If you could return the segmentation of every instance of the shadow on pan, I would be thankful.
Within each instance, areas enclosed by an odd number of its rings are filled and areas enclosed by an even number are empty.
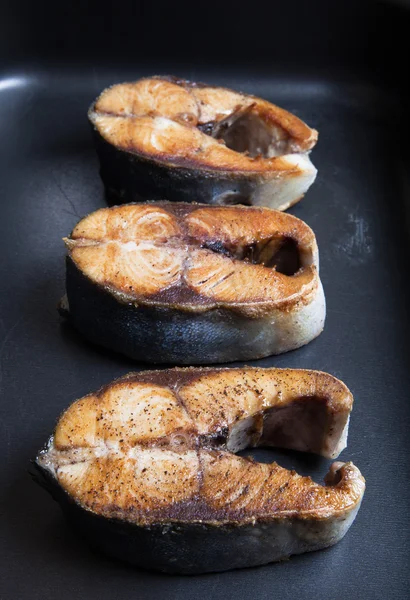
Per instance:
[[[405,55],[410,21],[406,0],[397,1],[347,0],[342,3],[330,3],[326,0],[317,0],[313,3],[302,2],[276,2],[261,6],[249,6],[245,9],[212,0],[197,15],[195,6],[188,3],[148,2],[123,2],[121,6],[104,8],[104,4],[91,2],[86,11],[81,3],[57,3],[47,0],[39,11],[35,4],[26,0],[16,0],[3,6],[0,27],[0,49],[6,50],[9,59],[38,62],[51,61],[112,64],[112,61],[140,65],[145,59],[197,64],[221,67],[221,63],[252,66],[272,70],[308,67],[316,72],[323,68],[352,65],[357,72],[361,68],[370,69],[391,82],[404,78],[398,58]]]

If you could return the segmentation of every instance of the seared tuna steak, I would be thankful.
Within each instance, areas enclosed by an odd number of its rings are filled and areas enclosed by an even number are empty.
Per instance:
[[[266,464],[232,454],[249,446],[278,446],[316,453],[333,458],[345,447],[352,396],[344,384],[328,374],[315,371],[247,368],[239,369],[207,369],[201,368],[132,373],[77,401],[61,416],[53,436],[34,462],[33,475],[61,504],[70,519],[92,545],[114,556],[141,566],[170,572],[193,573],[222,570],[264,564],[296,554],[327,547],[341,539],[349,528],[359,508],[365,486],[363,477],[352,463],[333,462],[323,487],[274,463]]]
[[[209,206],[165,202],[149,204],[132,204],[99,210],[80,221],[66,242],[68,250],[66,283],[69,315],[76,328],[92,341],[139,360],[157,363],[200,364],[252,359],[284,352],[306,344],[322,331],[325,314],[324,294],[318,273],[318,253],[314,234],[307,225],[295,217],[265,208]]]
[[[208,86],[170,77],[153,77],[130,83],[115,85],[102,92],[89,110],[89,119],[93,127],[97,151],[100,159],[101,175],[109,197],[114,203],[162,199],[220,204],[244,204],[264,206],[284,210],[299,200],[314,181],[317,172],[307,154],[316,143],[317,133],[294,115],[262,99],[223,88]]]

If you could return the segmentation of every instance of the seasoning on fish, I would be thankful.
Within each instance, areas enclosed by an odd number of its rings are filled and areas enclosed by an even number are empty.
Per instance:
[[[263,206],[283,210],[300,200],[313,182],[317,172],[309,158],[309,152],[316,143],[318,134],[293,114],[260,98],[219,87],[210,86],[168,76],[158,76],[129,83],[115,85],[103,91],[91,107],[88,114],[95,136],[96,147],[100,161],[100,172],[109,198],[118,203],[150,200],[193,201],[214,204],[243,204]]]
[[[246,447],[275,446],[311,452],[335,458],[346,445],[348,422],[353,400],[348,388],[340,381],[325,373],[308,370],[244,368],[238,369],[190,368],[132,373],[73,403],[59,419],[55,432],[33,463],[32,475],[59,501],[73,523],[93,546],[109,554],[140,566],[169,572],[196,573],[259,565],[332,545],[342,538],[355,518],[364,492],[365,482],[358,469],[351,463],[336,462],[332,464],[323,486],[273,463],[260,463],[233,454]]]
[[[80,221],[65,241],[68,249],[65,310],[75,327],[92,341],[141,361],[153,363],[200,364],[253,359],[288,351],[308,343],[322,331],[325,317],[325,300],[318,272],[318,252],[314,234],[304,222],[290,215],[265,208],[247,207],[223,207],[165,202],[146,204],[131,204],[98,210]]]

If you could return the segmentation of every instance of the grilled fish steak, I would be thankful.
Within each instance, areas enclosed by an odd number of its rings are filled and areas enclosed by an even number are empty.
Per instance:
[[[101,174],[108,196],[114,203],[166,199],[174,201],[192,201],[215,204],[245,204],[263,206],[284,210],[299,200],[313,183],[317,172],[307,155],[317,141],[317,133],[294,115],[262,99],[223,88],[209,86],[171,77],[154,77],[113,86],[103,91],[91,107],[88,114],[95,136],[96,147],[100,160]]]
[[[111,555],[141,566],[170,572],[193,573],[222,570],[264,564],[296,554],[328,547],[342,538],[355,518],[364,492],[364,478],[352,463],[333,462],[323,487],[275,463],[267,464],[236,456],[234,452],[253,446],[277,446],[316,453],[334,458],[346,445],[348,422],[353,400],[348,388],[333,376],[317,371],[251,368],[233,369],[177,369],[132,373],[73,403],[61,417],[52,437],[33,463],[32,474],[61,504],[69,518],[92,545]]]
[[[79,222],[66,242],[68,250],[66,284],[69,316],[75,327],[92,341],[141,361],[157,363],[198,364],[254,359],[287,351],[308,343],[322,331],[325,315],[324,295],[318,272],[318,253],[314,234],[306,224],[293,216],[264,208],[244,207],[223,207],[163,202],[148,204],[131,204],[98,210]]]

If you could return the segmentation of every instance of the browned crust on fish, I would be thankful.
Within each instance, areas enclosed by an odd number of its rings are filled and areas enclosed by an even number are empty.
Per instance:
[[[311,302],[318,289],[317,247],[314,233],[304,222],[290,215],[266,208],[236,206],[226,207],[164,202],[133,204],[99,210],[80,221],[66,240],[69,256],[79,270],[122,302],[145,306],[173,308],[194,312],[226,307],[251,317],[260,317],[274,309],[287,312]],[[291,241],[296,247],[302,264],[293,275],[287,275],[262,264],[254,264],[245,256],[248,249],[259,252],[268,247],[274,251],[286,241]],[[147,266],[136,272],[131,270],[142,261]]]
[[[312,149],[315,145],[318,138],[318,134],[317,130],[310,128],[307,124],[290,112],[274,104],[250,94],[242,94],[243,97],[249,100],[250,104],[255,107],[255,112],[263,117],[263,119],[281,127],[294,139],[294,151],[306,152]],[[198,88],[219,92],[224,91],[228,93],[232,93],[231,89],[223,87],[210,86],[205,83],[199,82],[194,82],[187,80],[175,78],[171,76],[166,77],[162,76],[154,76],[154,79],[159,79],[168,80],[189,89]]]
[[[268,181],[274,175],[288,178],[299,177],[305,168],[288,159],[290,154],[309,152],[316,144],[318,133],[293,114],[267,101],[248,94],[240,94],[229,89],[205,85],[170,77],[156,76],[129,83],[115,85],[103,91],[89,110],[89,118],[94,127],[106,141],[119,149],[149,161],[153,160],[159,164],[209,172],[209,177],[215,176],[250,177]],[[240,110],[247,111],[263,122],[275,132],[280,131],[279,137],[286,139],[286,148],[281,155],[266,157],[260,155],[250,156],[245,152],[238,152],[226,146],[222,139],[214,139],[197,128],[206,125],[206,116],[212,116],[215,124]],[[213,106],[212,101],[215,94],[223,112],[218,112],[218,102]]]
[[[327,416],[327,429],[342,415],[347,419],[354,398],[343,383],[330,375],[316,371],[279,369],[245,369],[177,369],[130,374],[73,403],[59,420],[51,446],[37,460],[41,467],[53,470],[60,485],[85,509],[99,515],[141,525],[169,522],[219,524],[243,524],[290,518],[324,520],[341,516],[358,508],[364,491],[364,479],[352,463],[334,463],[323,486],[315,484],[310,477],[302,477],[277,465],[257,463],[250,459],[237,457],[229,451],[229,437],[240,422],[298,403],[316,403]],[[220,429],[214,427],[215,418]]]

